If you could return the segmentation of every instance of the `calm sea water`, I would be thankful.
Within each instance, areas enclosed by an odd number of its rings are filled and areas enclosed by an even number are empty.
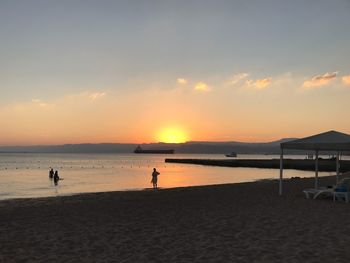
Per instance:
[[[154,166],[160,171],[159,182],[159,187],[166,188],[185,186],[204,185],[228,183],[245,182],[263,179],[277,179],[279,175],[279,169],[239,168],[217,167],[183,164],[164,163],[165,158],[191,158],[224,159],[224,155],[192,154],[156,155],[128,154],[62,154],[0,153],[0,200],[7,199],[67,195],[91,192],[100,192],[122,190],[137,190],[151,187],[151,173]],[[307,177],[315,176],[313,172],[292,170],[285,170],[284,174],[286,178],[294,176]],[[52,181],[47,177],[50,166],[54,168],[64,180],[60,181],[58,186],[54,186]],[[279,158],[279,156],[265,155],[239,155],[238,158]],[[287,156],[287,158],[305,158],[305,156]],[[331,174],[329,173],[320,173],[320,176]]]

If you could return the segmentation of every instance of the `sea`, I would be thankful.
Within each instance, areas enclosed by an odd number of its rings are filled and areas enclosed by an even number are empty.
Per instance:
[[[168,188],[207,185],[231,183],[247,182],[265,179],[279,179],[279,169],[221,167],[185,164],[165,163],[165,158],[222,159],[228,158],[221,154],[174,154],[170,155],[154,154],[100,154],[38,153],[0,153],[0,200],[22,198],[31,198],[70,195],[83,193],[134,190],[142,190],[151,188],[151,174],[154,167],[159,171],[158,184],[159,188]],[[284,178],[297,177],[313,177],[315,172],[295,170],[284,170]],[[248,155],[238,154],[237,159],[265,159],[280,158],[276,155]],[[56,187],[49,178],[49,171],[51,167],[58,172],[61,179]],[[305,159],[305,155],[301,156],[292,155],[284,158],[300,158]],[[320,172],[319,176],[334,174],[329,172]]]

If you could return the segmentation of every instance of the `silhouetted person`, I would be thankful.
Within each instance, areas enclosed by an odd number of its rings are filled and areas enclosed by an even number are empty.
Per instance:
[[[157,189],[157,184],[158,176],[160,173],[155,169],[157,168],[153,168],[152,176],[152,180],[151,181],[153,185],[153,189]]]
[[[60,179],[58,175],[58,171],[56,170],[53,177],[54,183],[56,186],[58,183],[59,179]]]
[[[53,179],[54,175],[54,171],[52,167],[49,172],[49,178],[52,179]]]

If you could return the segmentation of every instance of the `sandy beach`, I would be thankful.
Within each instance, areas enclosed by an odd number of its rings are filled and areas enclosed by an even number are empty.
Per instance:
[[[350,262],[349,246],[350,242],[350,205],[342,202],[334,202],[330,199],[306,200],[301,190],[313,186],[314,180],[306,179],[286,180],[284,184],[285,195],[281,197],[277,195],[278,189],[278,181],[264,181],[247,183],[168,189],[88,194],[63,197],[0,201],[0,262]],[[335,178],[321,178],[320,185],[333,185]]]

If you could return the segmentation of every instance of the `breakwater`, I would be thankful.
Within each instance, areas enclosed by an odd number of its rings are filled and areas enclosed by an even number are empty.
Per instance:
[[[235,167],[240,167],[263,168],[269,168],[280,169],[280,159],[236,159],[232,160],[222,159],[184,159],[166,158],[165,161],[167,163],[181,163],[188,164],[205,165],[212,166]],[[308,170],[312,171],[315,170],[315,160],[297,159],[283,159],[283,168],[286,169]],[[319,171],[336,171],[336,160],[331,160],[319,159],[318,163]],[[350,171],[350,161],[346,160],[347,161],[343,160],[339,162],[340,164],[340,172]]]

